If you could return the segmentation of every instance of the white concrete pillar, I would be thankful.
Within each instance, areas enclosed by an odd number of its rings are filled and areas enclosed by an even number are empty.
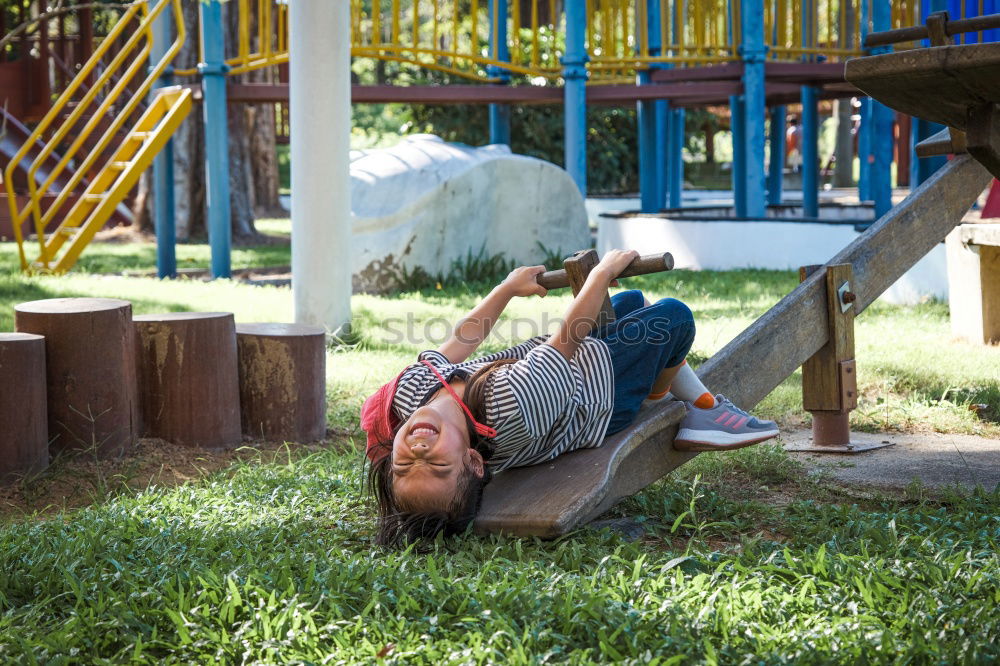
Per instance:
[[[289,3],[290,86],[292,262],[295,322],[322,326],[334,333],[350,321],[351,275],[351,242],[349,155],[351,120],[350,43],[349,3],[294,0]]]

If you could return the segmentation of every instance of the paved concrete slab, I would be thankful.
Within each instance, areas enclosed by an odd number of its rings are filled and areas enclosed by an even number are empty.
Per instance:
[[[848,483],[882,488],[901,489],[917,479],[930,488],[958,484],[970,488],[979,485],[991,490],[1000,485],[1000,441],[975,436],[933,433],[917,434],[881,434],[853,433],[852,442],[890,442],[892,446],[854,455],[798,453],[789,454],[812,469],[821,469],[835,479]],[[804,430],[789,433],[781,439],[785,445],[810,443],[811,431]]]

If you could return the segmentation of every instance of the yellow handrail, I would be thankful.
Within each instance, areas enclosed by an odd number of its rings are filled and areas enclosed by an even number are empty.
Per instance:
[[[8,195],[13,231],[18,244],[22,268],[27,270],[29,266],[23,250],[23,235],[21,227],[29,215],[33,217],[42,262],[46,260],[45,229],[68,199],[88,171],[114,138],[117,132],[146,96],[153,84],[183,45],[186,35],[180,0],[160,0],[150,12],[147,2],[129,7],[66,89],[59,97],[22,147],[14,156],[5,170],[5,183]],[[110,108],[118,99],[131,81],[146,63],[153,41],[151,26],[168,5],[172,5],[178,35],[159,62],[152,68],[146,78],[115,116],[97,143],[77,167],[54,201],[43,214],[40,199],[56,181]],[[43,146],[27,170],[29,202],[23,210],[18,210],[13,188],[13,172],[31,149],[37,145],[86,80],[90,77],[114,43],[137,17],[140,24],[62,124]],[[36,178],[38,170],[52,154],[83,114],[89,110],[99,90],[108,83],[129,57],[133,57],[129,67],[97,107],[56,165],[39,186]],[[145,44],[136,55],[132,55],[136,47],[145,38]]]
[[[20,259],[23,269],[27,269],[27,262],[23,249],[23,236],[20,228],[29,212],[34,214],[36,221],[36,230],[39,225],[41,215],[37,196],[32,196],[24,215],[19,213],[13,187],[13,179],[14,171],[57,117],[59,113],[94,68],[93,64],[99,61],[111,47],[115,38],[120,34],[124,27],[137,13],[146,11],[145,5],[134,5],[125,12],[119,22],[123,26],[120,30],[117,24],[108,36],[102,40],[81,73],[71,81],[66,90],[40,122],[29,138],[12,158],[5,169],[4,176],[13,231],[18,244]],[[84,99],[91,100],[100,87],[95,84],[86,95]],[[54,149],[54,145],[44,153],[44,157],[48,157]],[[44,238],[40,238],[41,246],[44,250]],[[33,177],[33,172],[29,176],[29,187]]]

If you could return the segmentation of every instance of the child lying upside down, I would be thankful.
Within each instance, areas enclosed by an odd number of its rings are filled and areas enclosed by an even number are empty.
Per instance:
[[[398,544],[444,532],[446,536],[464,531],[477,515],[484,488],[494,474],[513,467],[543,463],[567,451],[600,446],[604,437],[622,430],[634,419],[644,400],[664,398],[668,388],[688,409],[673,445],[677,450],[702,451],[735,449],[777,436],[776,423],[755,419],[720,395],[712,396],[684,361],[696,333],[690,308],[673,298],[650,304],[639,291],[625,291],[611,297],[617,320],[592,332],[608,287],[638,254],[634,251],[613,250],[590,273],[555,335],[537,337],[500,352],[469,361],[513,296],[546,295],[546,290],[535,282],[544,267],[518,267],[461,321],[452,336],[437,350],[422,352],[415,363],[365,401],[360,421],[368,436],[369,479],[379,512],[378,543]]]

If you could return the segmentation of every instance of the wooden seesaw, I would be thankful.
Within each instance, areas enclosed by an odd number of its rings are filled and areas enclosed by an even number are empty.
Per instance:
[[[857,238],[700,367],[699,376],[710,390],[725,394],[744,409],[751,409],[806,361],[828,346],[838,329],[837,317],[858,315],[953,229],[992,178],[984,164],[1000,177],[997,103],[1000,99],[1000,44],[931,47],[849,61],[846,78],[867,93],[895,108],[934,120],[957,123],[960,130],[970,127],[960,119],[974,117],[975,149],[956,156]],[[672,449],[672,439],[685,408],[675,401],[645,405],[629,428],[605,440],[601,448],[566,453],[549,463],[504,471],[487,487],[476,525],[478,531],[550,538],[564,534],[593,519],[626,496],[637,492],[697,455]],[[852,273],[853,300],[831,309],[827,289],[827,268],[845,265]],[[903,95],[886,91],[909,85],[909,79],[897,76],[901,62],[912,62],[922,74],[912,84],[920,93],[905,99],[926,101],[904,108],[894,106]],[[977,69],[977,49],[991,73],[987,79]],[[940,105],[952,110],[942,115],[925,114]],[[942,95],[947,95],[947,104],[940,104]]]

